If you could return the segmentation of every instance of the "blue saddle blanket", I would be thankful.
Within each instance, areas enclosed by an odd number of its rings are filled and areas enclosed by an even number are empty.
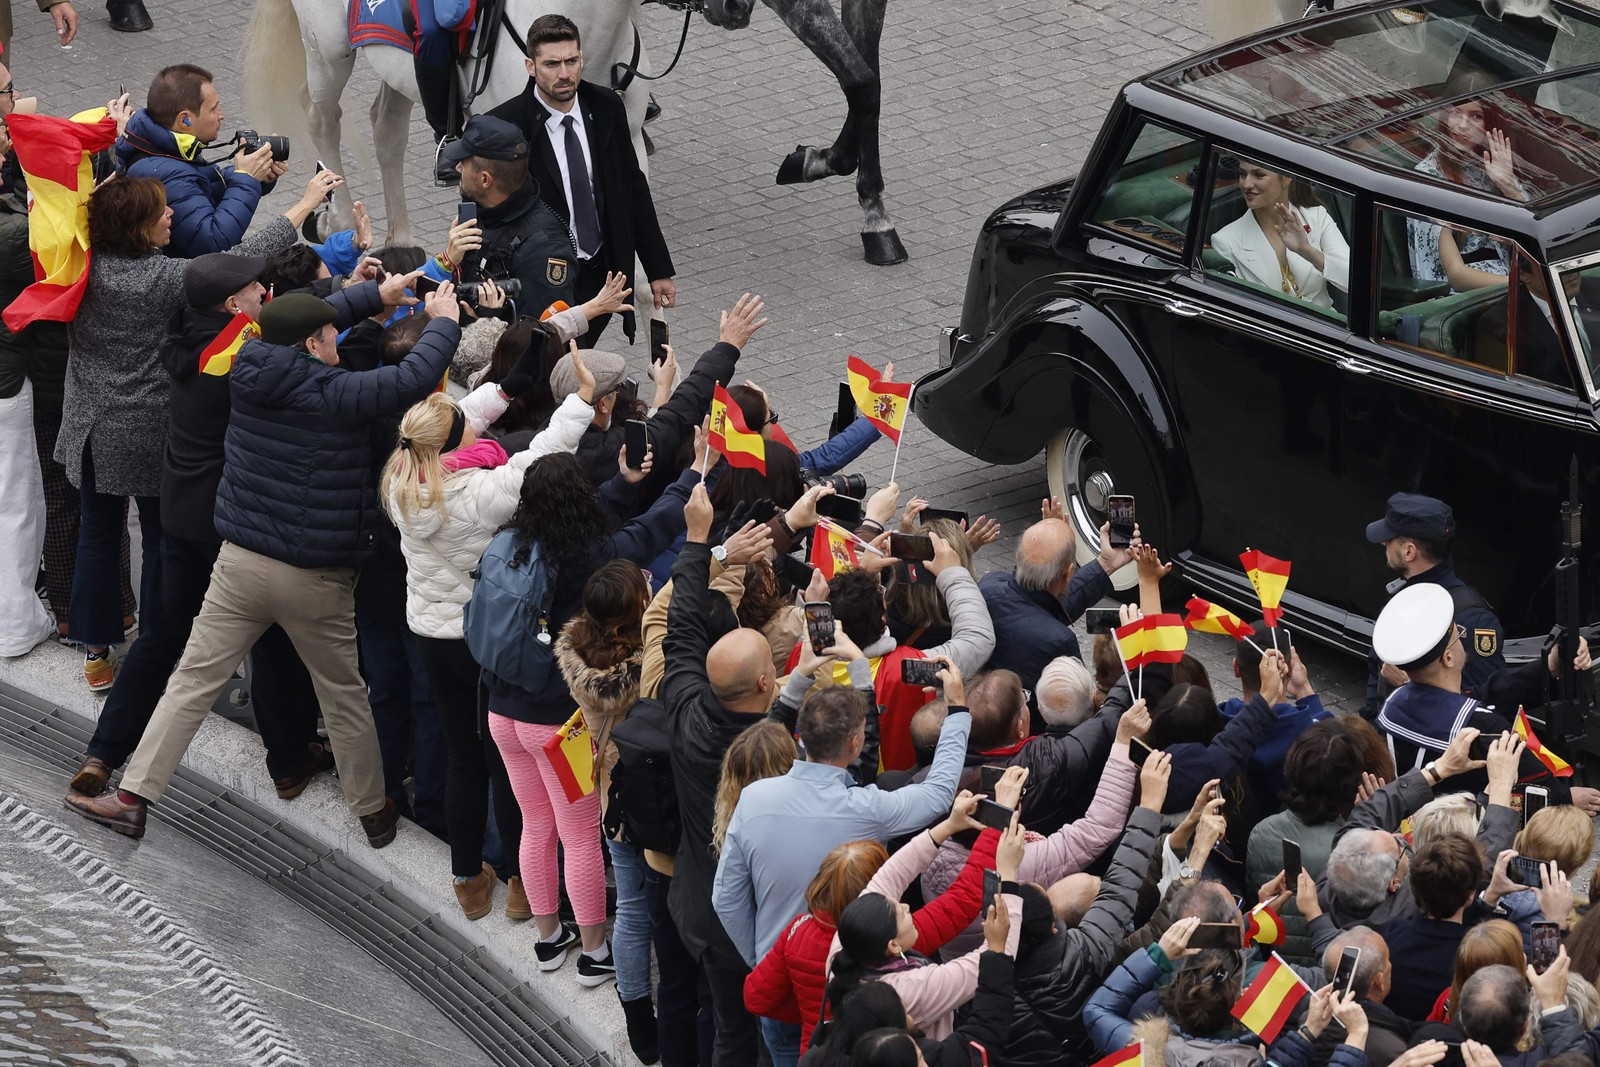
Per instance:
[[[353,49],[372,44],[389,45],[415,54],[421,48],[425,59],[429,58],[427,54],[440,43],[441,30],[461,28],[470,24],[476,8],[475,0],[350,0],[348,26],[350,44]],[[413,14],[416,30],[416,38],[406,31],[404,11],[409,8]]]

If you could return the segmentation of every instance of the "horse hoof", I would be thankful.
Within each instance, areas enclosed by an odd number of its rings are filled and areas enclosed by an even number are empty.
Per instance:
[[[805,167],[807,156],[806,146],[800,145],[781,162],[775,184],[784,185],[800,184],[806,182]]]
[[[651,136],[647,130],[641,130],[641,134],[645,148],[647,156],[653,156],[656,151],[656,146]]]
[[[862,232],[860,236],[863,243],[865,259],[871,264],[881,266],[902,263],[908,259],[908,254],[894,229],[883,231]]]

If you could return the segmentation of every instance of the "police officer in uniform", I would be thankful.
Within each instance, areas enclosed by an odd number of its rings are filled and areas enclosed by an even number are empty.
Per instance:
[[[1438,783],[1429,768],[1461,729],[1472,726],[1491,739],[1510,729],[1516,706],[1508,706],[1504,713],[1462,693],[1463,671],[1472,655],[1465,646],[1465,629],[1455,622],[1456,605],[1446,588],[1430,583],[1417,583],[1398,592],[1383,609],[1374,627],[1373,644],[1378,656],[1406,673],[1407,681],[1394,690],[1384,702],[1375,724],[1385,738],[1399,773],[1421,768],[1432,784]],[[1549,788],[1551,804],[1574,803],[1592,813],[1600,811],[1600,791],[1571,785],[1571,779],[1555,778],[1530,750],[1523,753],[1518,784],[1534,782]],[[1488,687],[1499,692],[1526,694],[1536,705],[1557,665],[1555,652],[1547,662],[1535,661],[1499,672]],[[1481,790],[1488,782],[1480,769],[1461,783],[1466,790]],[[1581,642],[1575,668],[1588,671],[1591,665],[1586,642]]]
[[[1457,575],[1450,557],[1456,528],[1451,507],[1438,499],[1415,494],[1397,493],[1389,498],[1385,517],[1369,524],[1365,532],[1370,543],[1383,545],[1387,565],[1400,576],[1386,588],[1391,595],[1418,584],[1429,583],[1447,590],[1453,602],[1455,622],[1463,628],[1467,659],[1462,680],[1465,694],[1479,697],[1489,675],[1507,666],[1502,651],[1503,627],[1485,597]],[[1388,693],[1406,680],[1397,663],[1382,658],[1375,648],[1369,655],[1367,699],[1361,714],[1372,720]]]

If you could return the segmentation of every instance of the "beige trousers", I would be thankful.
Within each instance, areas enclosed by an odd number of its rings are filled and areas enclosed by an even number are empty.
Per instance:
[[[375,727],[358,663],[353,594],[357,572],[351,568],[299,568],[224,542],[214,567],[210,586],[179,665],[174,672],[121,782],[122,789],[154,802],[162,797],[189,743],[247,651],[270,625],[277,622],[288,635],[311,677],[324,718],[347,803],[356,816],[375,814],[385,805],[384,781]]]

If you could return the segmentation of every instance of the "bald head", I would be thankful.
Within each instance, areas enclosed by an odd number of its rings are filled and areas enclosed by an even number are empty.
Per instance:
[[[775,675],[770,644],[760,630],[741,628],[727,633],[712,646],[706,657],[706,670],[714,695],[730,711],[765,711],[769,704]]]
[[[1100,889],[1101,881],[1098,877],[1084,873],[1076,873],[1059,880],[1050,886],[1047,893],[1055,918],[1065,928],[1076,928],[1093,903]]]
[[[909,726],[911,740],[918,763],[925,766],[931,764],[949,707],[943,698],[938,698],[918,709],[911,718]]]
[[[1361,954],[1356,969],[1352,990],[1358,998],[1380,1003],[1384,1000],[1390,987],[1389,980],[1391,975],[1389,950],[1385,940],[1374,930],[1365,926],[1357,926],[1343,932],[1329,945],[1323,960],[1324,970],[1331,980],[1336,973],[1343,951],[1348,948],[1359,949]]]
[[[1070,579],[1075,559],[1075,538],[1069,523],[1059,519],[1045,519],[1027,528],[1022,535],[1016,553],[1014,576],[1020,586],[1031,591],[1052,590]]]

